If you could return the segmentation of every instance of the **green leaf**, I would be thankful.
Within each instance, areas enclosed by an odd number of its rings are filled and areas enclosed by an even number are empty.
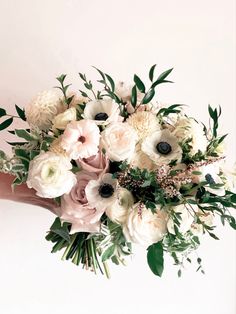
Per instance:
[[[232,194],[234,195],[230,195],[232,196],[230,198],[231,202],[236,203],[236,194]]]
[[[164,81],[165,78],[172,72],[173,68],[172,68],[168,70],[167,70],[160,74],[158,78],[157,77],[157,81]]]
[[[105,75],[109,82],[110,83],[112,92],[114,92],[115,88],[115,84],[113,80],[110,75],[106,74]]]
[[[6,155],[4,151],[0,150],[0,158],[2,158],[2,159],[6,157]]]
[[[137,89],[135,84],[132,89],[131,96],[131,103],[135,108],[137,101]]]
[[[19,107],[20,106],[15,105],[15,108],[19,117],[24,121],[26,121],[25,111]]]
[[[153,273],[158,276],[161,277],[164,269],[163,249],[163,247],[161,243],[159,242],[154,244],[153,244],[150,246],[148,248],[147,258],[148,264]]]
[[[219,239],[215,234],[208,232],[211,237],[216,240],[220,240]]]
[[[143,104],[146,104],[150,102],[153,98],[155,94],[155,91],[152,87],[145,95],[142,101]]]
[[[106,249],[102,255],[102,262],[104,262],[112,257],[114,253],[115,249],[115,245],[114,244],[112,245]]]
[[[156,64],[154,64],[151,68],[149,72],[149,78],[152,82],[153,81],[155,66],[156,68]]]
[[[61,221],[59,217],[57,217],[54,221],[51,227],[50,226],[50,230],[61,228]]]
[[[1,131],[7,128],[12,124],[13,120],[13,118],[10,118],[6,120],[0,124],[0,131]]]
[[[95,68],[99,73],[102,77],[105,82],[106,79],[105,74],[100,70],[97,68],[93,66],[93,68]]]
[[[58,235],[66,241],[70,243],[70,236],[68,232],[68,231],[65,230],[61,228],[59,229],[52,229],[51,231],[56,234]]]
[[[134,77],[134,81],[137,87],[140,91],[141,93],[145,93],[145,86],[144,84],[139,77],[135,74]]]
[[[6,115],[7,114],[5,109],[1,108],[0,109],[0,117],[2,117]]]
[[[17,129],[19,130],[15,130],[16,135],[19,137],[24,139],[28,141],[36,141],[39,139],[36,136],[29,133],[26,130],[22,129]]]
[[[210,105],[208,105],[208,110],[209,114],[212,119],[215,119],[215,116],[214,111]]]
[[[61,74],[60,76],[56,78],[62,85],[64,81],[66,77],[66,75],[65,74]]]

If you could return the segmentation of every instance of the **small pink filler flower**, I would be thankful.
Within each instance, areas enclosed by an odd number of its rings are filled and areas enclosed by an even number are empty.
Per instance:
[[[92,156],[97,154],[100,137],[100,132],[98,127],[94,121],[88,120],[82,120],[78,121],[73,121],[68,124],[62,136],[61,145],[65,150],[68,154],[71,159],[88,158]]]

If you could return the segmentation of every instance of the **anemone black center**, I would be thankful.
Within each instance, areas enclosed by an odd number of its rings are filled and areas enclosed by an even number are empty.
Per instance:
[[[170,144],[166,142],[159,142],[156,146],[157,151],[161,154],[165,155],[169,154],[172,150],[172,148]]]
[[[104,121],[108,119],[108,117],[107,113],[103,112],[98,113],[96,114],[94,119],[97,120],[102,121],[100,120]]]
[[[205,178],[207,182],[207,183],[211,184],[215,184],[216,183],[211,174],[207,174],[206,173]]]
[[[112,196],[114,192],[114,189],[112,185],[104,183],[105,184],[102,184],[99,188],[99,193],[102,198],[108,198]]]

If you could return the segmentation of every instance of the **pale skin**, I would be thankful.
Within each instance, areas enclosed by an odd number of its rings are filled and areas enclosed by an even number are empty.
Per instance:
[[[40,197],[36,195],[36,191],[33,189],[29,189],[26,184],[23,184],[19,186],[15,187],[14,192],[12,189],[11,185],[14,179],[14,177],[13,176],[8,174],[0,173],[0,199],[3,199],[18,202],[25,203],[42,207],[51,211],[54,213],[58,212],[58,206],[55,202],[54,200],[50,199],[40,198]]]

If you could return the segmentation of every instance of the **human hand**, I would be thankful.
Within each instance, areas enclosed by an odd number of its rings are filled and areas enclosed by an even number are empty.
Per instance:
[[[42,207],[51,211],[55,214],[58,215],[60,211],[60,209],[58,205],[53,199],[49,199],[41,198],[40,197],[36,195],[36,191],[33,189],[29,189],[26,184],[23,184],[15,187],[14,192],[12,189],[11,185],[14,179],[14,177],[13,176],[8,174],[0,173],[0,199],[4,199],[19,202],[30,204]]]

